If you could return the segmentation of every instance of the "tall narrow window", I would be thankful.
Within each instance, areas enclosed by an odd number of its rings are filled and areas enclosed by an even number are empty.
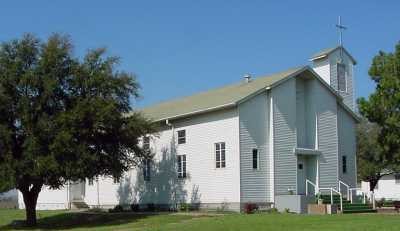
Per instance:
[[[219,143],[215,143],[215,152],[216,158],[215,156],[216,162],[216,168],[225,168],[226,166],[225,146],[225,142],[221,142]]]
[[[395,175],[395,184],[400,184],[400,174],[398,173],[396,174]]]
[[[145,150],[149,150],[150,148],[150,138],[149,136],[145,136],[143,139],[143,149]]]
[[[346,80],[345,65],[343,64],[337,64],[337,78],[338,90],[341,91],[346,91]]]
[[[178,138],[178,144],[182,144],[186,143],[186,134],[185,130],[179,130],[178,132],[177,130]]]
[[[150,177],[151,165],[151,159],[145,159],[143,165],[144,163],[143,167],[143,171],[144,181],[150,181]]]
[[[252,152],[252,161],[253,169],[257,169],[259,168],[258,164],[259,166],[259,158],[258,149],[253,149]]]
[[[177,169],[178,171],[178,178],[186,178],[186,155],[178,155],[177,157],[178,167],[177,165],[178,169]]]
[[[346,156],[342,156],[342,171],[343,173],[347,173],[347,157]]]

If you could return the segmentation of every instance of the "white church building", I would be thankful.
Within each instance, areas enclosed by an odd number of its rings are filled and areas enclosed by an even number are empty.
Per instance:
[[[112,207],[118,204],[125,205],[137,203],[143,206],[150,203],[160,206],[173,207],[182,202],[194,204],[204,208],[218,208],[238,210],[246,203],[256,203],[264,207],[277,206],[281,203],[288,203],[281,199],[286,197],[301,198],[320,189],[330,189],[339,190],[339,183],[352,188],[356,187],[356,145],[355,128],[358,118],[354,111],[354,66],[357,62],[342,46],[320,52],[311,58],[312,65],[291,69],[264,77],[256,77],[246,76],[237,83],[145,108],[141,111],[161,126],[160,132],[143,138],[143,145],[155,155],[153,159],[144,161],[143,165],[126,173],[119,183],[111,179],[101,179],[67,185],[59,190],[43,189],[38,198],[38,209],[66,209],[86,205],[90,207]],[[5,197],[15,200],[16,207],[23,208],[22,194],[13,191],[3,194],[3,202]]]

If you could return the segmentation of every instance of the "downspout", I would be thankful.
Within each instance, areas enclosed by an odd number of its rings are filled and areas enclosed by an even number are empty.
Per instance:
[[[275,170],[274,165],[275,167],[274,158],[274,125],[273,127],[274,119],[274,114],[273,107],[274,103],[272,94],[272,90],[271,92],[269,87],[267,90],[269,90],[269,141],[269,145],[270,171],[270,192],[271,202],[275,204]]]

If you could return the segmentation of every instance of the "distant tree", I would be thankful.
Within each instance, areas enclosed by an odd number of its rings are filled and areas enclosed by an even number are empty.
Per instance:
[[[132,111],[130,100],[137,98],[139,85],[133,75],[116,69],[118,58],[105,56],[105,49],[89,50],[82,60],[72,56],[72,45],[68,37],[57,34],[50,36],[47,41],[42,41],[28,34],[19,39],[3,43],[0,47],[0,192],[15,188],[21,191],[26,209],[27,225],[36,225],[36,204],[39,193],[44,185],[57,190],[68,182],[95,178],[99,176],[107,176],[119,178],[123,172],[139,163],[146,155],[137,144],[140,137],[153,131],[152,123],[140,114]]]
[[[377,124],[369,122],[366,118],[362,118],[361,122],[357,126],[357,159],[358,179],[369,182],[370,191],[373,191],[381,177],[392,173],[392,170],[387,168],[387,166],[383,158],[383,151],[378,141],[379,134],[381,129]]]
[[[374,158],[376,166],[384,166],[386,171],[390,172],[399,170],[400,164],[400,42],[395,47],[395,53],[387,53],[380,51],[378,55],[373,58],[372,64],[369,70],[369,74],[371,78],[376,84],[376,90],[370,95],[368,99],[362,98],[358,99],[360,113],[372,123],[375,123],[379,128],[373,128],[374,132],[370,135],[375,138],[367,137],[359,138],[358,143],[371,142],[367,147],[374,151],[376,156]],[[368,136],[368,131],[365,135]],[[377,139],[375,140],[368,140],[369,139]],[[364,156],[361,153],[361,158]],[[375,183],[372,188],[377,184]],[[372,168],[375,166],[369,166]],[[369,153],[369,155],[374,153]]]

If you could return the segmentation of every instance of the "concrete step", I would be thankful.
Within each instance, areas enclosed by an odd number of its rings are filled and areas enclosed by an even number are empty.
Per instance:
[[[71,204],[71,209],[79,209],[77,210],[84,209],[89,209],[89,206],[83,201],[72,201]]]

